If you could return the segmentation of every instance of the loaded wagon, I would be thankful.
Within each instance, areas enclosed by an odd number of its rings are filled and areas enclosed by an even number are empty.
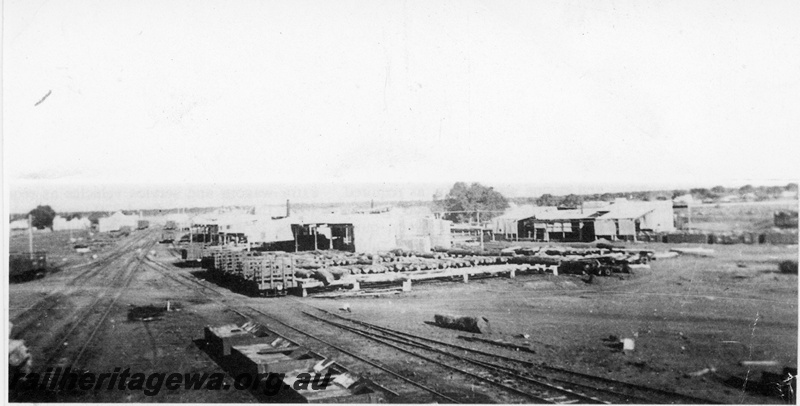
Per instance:
[[[259,324],[250,321],[240,326],[233,324],[213,327],[207,326],[204,331],[207,352],[232,376],[249,377],[251,391],[259,401],[266,403],[324,403],[328,404],[341,403],[385,403],[383,388],[369,379],[352,372],[335,360],[313,351]],[[301,380],[306,380],[305,385],[295,384]]]
[[[297,288],[298,284],[295,274],[295,261],[293,256],[284,253],[268,252],[209,250],[204,251],[201,266],[206,269],[212,277],[222,283],[230,286],[251,295],[260,296],[285,296],[289,289]]]
[[[621,261],[609,256],[598,256],[594,257],[565,260],[560,263],[558,268],[560,273],[567,274],[580,274],[609,276],[613,273],[630,273],[631,269],[629,265],[626,261]]]
[[[297,283],[295,276],[295,262],[293,257],[285,255],[275,254],[244,258],[241,264],[243,271],[242,276],[245,282],[247,290],[257,295],[272,296],[285,296],[288,289],[296,287]]]

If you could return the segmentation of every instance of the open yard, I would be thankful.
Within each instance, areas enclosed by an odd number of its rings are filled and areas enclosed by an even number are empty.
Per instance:
[[[797,367],[797,275],[778,273],[778,262],[797,257],[797,246],[747,245],[714,246],[714,257],[685,256],[659,260],[633,274],[594,278],[590,284],[579,276],[538,274],[454,282],[415,283],[411,292],[383,297],[334,299],[288,297],[271,299],[246,297],[208,283],[199,268],[178,267],[177,252],[168,245],[155,244],[155,232],[139,232],[108,244],[95,261],[54,248],[64,242],[54,237],[37,239],[37,246],[63,256],[72,266],[39,280],[10,285],[10,319],[16,324],[12,336],[26,341],[33,354],[35,370],[73,362],[94,372],[129,367],[141,372],[224,372],[202,349],[203,326],[245,321],[242,313],[322,354],[326,354],[400,394],[391,402],[429,402],[437,399],[338,350],[286,327],[282,322],[314,334],[332,344],[382,364],[409,377],[424,377],[430,386],[467,402],[517,402],[521,400],[496,388],[427,363],[423,360],[336,329],[302,313],[320,308],[356,319],[449,342],[522,358],[534,362],[656,388],[723,403],[781,403],[778,398],[745,391],[728,381],[732,375],[759,381],[762,369],[778,372],[785,366]],[[248,402],[256,400],[249,392],[236,391],[207,393],[189,390],[163,390],[153,397],[127,390],[78,394],[60,393],[50,398],[18,400],[210,402]],[[492,333],[479,335],[444,329],[428,324],[439,313],[486,317]],[[152,321],[128,320],[127,315],[134,306],[164,305],[168,299],[179,309]],[[468,343],[457,336],[476,336],[529,346],[536,354],[515,352],[480,343]],[[608,337],[633,338],[636,350],[623,354]],[[776,367],[742,367],[742,361],[776,361]],[[666,244],[638,244],[659,251],[669,250]],[[24,245],[26,235],[14,236],[13,246]],[[690,374],[708,368],[715,370],[697,377]],[[109,309],[107,318],[97,318],[101,309]],[[339,311],[347,303],[352,312]]]
[[[691,207],[692,229],[709,232],[729,232],[733,231],[756,232],[766,231],[774,227],[773,213],[777,211],[788,210],[798,211],[798,200],[777,200],[775,201],[751,202],[736,203],[704,204]]]

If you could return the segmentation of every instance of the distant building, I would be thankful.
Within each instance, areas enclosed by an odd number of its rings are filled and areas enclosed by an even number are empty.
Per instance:
[[[675,230],[672,202],[668,201],[657,201],[643,202],[619,200],[614,203],[602,208],[547,211],[519,221],[519,231],[520,239],[543,241],[591,242],[599,238],[635,240],[641,232],[669,232]]]
[[[373,214],[352,214],[348,215],[334,214],[300,215],[290,219],[292,224],[292,232],[299,250],[328,249],[335,249],[363,253],[374,253],[398,248],[421,252],[429,252],[434,247],[439,246],[448,248],[452,245],[451,232],[452,221],[414,215],[408,215],[397,209],[392,211]]]
[[[525,238],[525,235],[520,233],[521,220],[527,219],[546,212],[558,210],[555,206],[520,206],[508,210],[502,215],[492,219],[492,231],[496,239],[507,240],[519,240],[520,237]]]
[[[56,216],[53,220],[53,231],[68,230],[83,230],[87,229],[91,227],[91,221],[87,218],[75,218],[68,220],[60,216]]]
[[[246,243],[254,247],[264,247],[269,250],[302,251],[331,249],[363,253],[372,253],[400,248],[414,251],[425,252],[437,246],[451,247],[451,222],[406,211],[393,209],[391,210],[380,210],[375,213],[364,211],[354,214],[341,214],[323,210],[303,213],[293,213],[288,217],[274,219],[268,216],[262,216],[239,214],[213,214],[196,217],[193,222],[192,230],[199,230],[204,233],[212,233],[211,241],[225,243]]]
[[[642,232],[671,232],[675,230],[675,223],[672,203],[668,201],[653,201],[649,202],[631,202],[619,203],[609,206],[607,211],[600,211],[601,215],[595,218],[595,237],[600,238],[605,238],[613,240],[620,239],[634,239]]]
[[[10,230],[26,230],[29,228],[29,224],[28,219],[18,219],[20,220],[11,221],[10,226]]]
[[[129,216],[120,211],[119,211],[109,216],[100,218],[98,222],[98,231],[103,232],[118,231],[123,227],[127,227],[131,229],[136,229],[138,224],[138,216]]]
[[[673,208],[685,208],[696,204],[695,200],[691,194],[683,194],[685,195],[678,196],[673,199]]]

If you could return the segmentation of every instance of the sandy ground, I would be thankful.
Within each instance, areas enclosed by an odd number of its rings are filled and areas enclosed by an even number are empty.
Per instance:
[[[425,324],[437,313],[483,316],[490,320],[492,337],[531,345],[537,354],[525,354],[534,361],[647,385],[726,403],[780,403],[779,399],[743,392],[722,382],[730,374],[743,376],[749,371],[738,363],[743,360],[778,360],[780,367],[797,365],[797,276],[777,273],[777,262],[797,256],[797,246],[714,246],[715,258],[683,257],[653,262],[651,270],[641,270],[632,276],[596,278],[591,285],[574,276],[526,275],[460,282],[416,284],[410,293],[374,298],[323,299],[317,298],[248,298],[217,287],[224,296],[215,296],[174,280],[144,259],[139,266],[126,266],[145,254],[123,244],[118,253],[109,247],[107,251],[114,260],[95,268],[75,266],[36,281],[10,285],[9,312],[12,321],[21,316],[28,325],[14,336],[26,340],[33,353],[35,370],[43,370],[50,359],[63,363],[76,356],[75,347],[96,332],[77,364],[90,371],[109,372],[116,366],[142,372],[224,372],[202,349],[203,326],[245,321],[226,306],[245,310],[256,320],[322,354],[336,357],[341,363],[402,394],[397,402],[431,402],[437,399],[377,369],[247,309],[251,307],[312,333],[332,344],[377,361],[409,377],[425,381],[443,393],[459,394],[463,400],[479,403],[519,402],[519,399],[362,338],[344,333],[301,314],[311,306],[337,312],[346,302],[353,310],[346,316],[464,345],[459,332]],[[120,402],[257,402],[247,391],[170,391],[163,389],[157,396],[146,396],[140,391],[101,391],[90,394],[61,394],[40,400]],[[165,263],[174,276],[203,277],[199,269],[174,267],[175,251],[163,245],[146,246],[156,238],[156,232],[136,244],[157,252],[150,260]],[[131,306],[164,305],[168,299],[179,311],[164,313],[161,319],[148,322],[126,320]],[[609,335],[634,338],[637,350],[626,355],[606,345]],[[97,309],[112,309],[100,324],[100,311],[85,313],[98,297],[113,297],[120,296],[113,305],[103,298]],[[718,373],[690,379],[685,374],[713,366]],[[67,336],[65,349],[51,348]],[[78,277],[81,282],[65,290],[64,285]],[[669,249],[668,245],[652,244],[655,249]],[[130,284],[121,282],[131,272]],[[44,297],[50,305],[39,304]]]

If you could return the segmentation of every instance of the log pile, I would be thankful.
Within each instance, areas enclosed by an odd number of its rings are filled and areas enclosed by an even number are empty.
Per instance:
[[[650,252],[630,250],[615,247],[611,248],[593,248],[555,247],[548,246],[530,248],[512,247],[501,250],[497,249],[482,250],[476,249],[448,249],[438,248],[433,252],[416,252],[398,249],[377,254],[360,254],[331,250],[280,254],[291,256],[294,261],[294,274],[296,278],[321,281],[323,285],[330,285],[337,281],[357,275],[403,273],[427,273],[451,269],[498,265],[520,265],[527,270],[549,271],[563,268],[563,273],[573,268],[575,263],[589,261],[598,268],[614,266],[618,268],[625,264],[646,263],[653,258]],[[275,254],[267,252],[229,252],[216,250],[211,252],[214,257],[203,262],[204,267],[216,267],[224,272],[239,275],[248,275],[247,267],[244,263],[248,257]],[[620,271],[614,267],[614,272]]]

